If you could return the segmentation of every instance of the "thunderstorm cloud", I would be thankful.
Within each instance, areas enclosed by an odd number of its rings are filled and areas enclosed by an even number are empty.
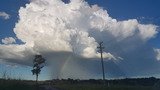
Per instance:
[[[8,38],[2,39],[3,44],[0,45],[0,58],[3,62],[7,62],[31,66],[35,54],[41,54],[47,61],[48,65],[53,66],[53,69],[55,76],[69,77],[90,78],[86,76],[95,77],[101,75],[100,58],[100,54],[97,49],[99,42],[104,41],[103,45],[105,48],[103,53],[105,62],[105,67],[109,77],[120,77],[127,76],[142,75],[150,70],[152,74],[156,74],[157,71],[160,71],[157,67],[159,67],[159,53],[157,57],[158,50],[156,51],[148,44],[148,40],[153,39],[156,35],[158,33],[157,28],[158,26],[151,24],[143,24],[139,23],[137,19],[131,19],[119,21],[111,17],[108,12],[97,5],[89,5],[86,1],[82,0],[72,0],[68,3],[64,3],[63,1],[59,0],[31,0],[25,7],[21,7],[19,11],[19,19],[15,26],[13,30],[16,35],[17,39],[23,42],[22,44],[16,43],[15,38]],[[81,75],[77,74],[81,72]]]

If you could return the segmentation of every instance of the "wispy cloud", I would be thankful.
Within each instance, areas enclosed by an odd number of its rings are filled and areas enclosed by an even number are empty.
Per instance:
[[[160,49],[154,49],[157,55],[156,56],[157,60],[160,61]]]
[[[5,12],[0,12],[0,17],[6,20],[10,18],[10,15]]]

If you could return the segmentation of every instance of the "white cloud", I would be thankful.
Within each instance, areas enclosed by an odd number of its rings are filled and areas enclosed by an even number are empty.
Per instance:
[[[159,62],[160,60],[160,49],[154,49],[156,53],[156,58]]]
[[[2,39],[2,43],[7,44],[17,43],[16,42],[16,41],[13,37],[10,37]]]
[[[138,24],[138,27],[140,31],[140,35],[142,39],[149,39],[154,37],[158,32],[156,30],[157,26],[151,24],[149,25],[144,25],[140,24],[139,26]]]
[[[18,63],[26,65],[31,65],[33,59],[35,54],[42,54],[47,60],[49,62],[53,61],[55,67],[59,70],[64,64],[70,60],[74,62],[74,63],[78,60],[82,61],[85,60],[96,60],[100,58],[100,53],[97,52],[97,47],[99,42],[102,41],[104,42],[104,54],[105,60],[111,59],[112,60],[120,59],[123,61],[129,60],[135,63],[140,61],[137,60],[151,60],[152,54],[150,58],[145,50],[148,50],[149,54],[154,50],[150,50],[151,47],[148,48],[147,44],[147,40],[153,38],[157,33],[157,26],[150,24],[141,24],[135,19],[131,19],[127,20],[119,21],[111,17],[106,10],[104,10],[96,5],[92,6],[88,5],[85,1],[81,0],[71,0],[71,2],[67,4],[64,3],[60,0],[31,0],[30,4],[26,4],[26,7],[21,7],[19,11],[19,20],[14,29],[14,33],[17,35],[15,36],[25,44],[22,45],[14,44],[10,44],[16,41],[13,39],[3,39],[3,43],[12,45],[0,45],[0,58],[9,62]],[[132,65],[125,63],[121,66],[129,73],[134,68],[127,68]],[[70,63],[69,67],[74,65]],[[82,67],[76,64],[77,67]],[[93,70],[98,67],[93,67]],[[136,57],[132,56],[136,55]],[[138,66],[141,67],[142,65]]]
[[[9,19],[10,17],[10,15],[5,12],[0,12],[0,17],[1,17],[5,19]]]

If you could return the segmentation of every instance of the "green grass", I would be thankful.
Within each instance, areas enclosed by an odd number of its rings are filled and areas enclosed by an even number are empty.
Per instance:
[[[1,80],[0,83],[0,90],[35,90],[35,86],[34,85],[30,85],[24,82],[24,81],[10,80]]]
[[[111,86],[109,87],[101,85],[87,84],[89,85],[72,84],[74,85],[70,84],[67,84],[63,85],[54,85],[54,87],[56,87],[60,89],[61,90],[153,90],[151,86]]]
[[[54,83],[53,82],[53,87],[58,88],[58,90],[160,90],[160,85],[158,84],[157,84],[153,86],[146,86],[134,85],[118,84],[112,84],[112,85],[108,87],[109,86],[101,84],[85,83],[77,83],[61,82],[62,81]],[[36,90],[35,82],[34,81],[30,81],[16,80],[6,80],[0,79],[0,90]],[[40,86],[43,85],[50,85],[46,82],[45,84],[43,83],[44,84],[39,84]]]
[[[14,84],[10,85],[0,85],[0,90],[35,90],[33,86],[28,85],[24,85],[18,84],[20,85]]]

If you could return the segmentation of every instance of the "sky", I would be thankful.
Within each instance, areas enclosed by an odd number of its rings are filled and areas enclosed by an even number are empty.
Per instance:
[[[79,79],[102,78],[101,66],[100,61],[100,54],[97,50],[98,43],[103,40],[105,48],[103,54],[105,62],[105,72],[107,78],[115,78],[138,77],[152,77],[150,76],[160,77],[160,32],[160,13],[158,9],[160,8],[160,0],[88,0],[84,1],[80,0],[63,0],[64,2],[60,0],[1,0],[0,3],[0,70],[0,76],[3,77],[4,72],[7,72],[8,76],[12,78],[19,78],[32,80],[35,78],[31,72],[32,66],[32,62],[35,54],[41,54],[47,60],[46,67],[42,69],[40,76],[40,80],[44,80],[54,78],[68,78]]]

